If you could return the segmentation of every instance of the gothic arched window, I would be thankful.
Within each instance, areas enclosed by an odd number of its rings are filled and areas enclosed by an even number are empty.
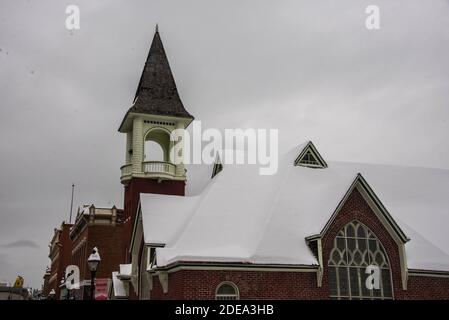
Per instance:
[[[384,249],[381,243],[372,231],[358,221],[352,221],[339,231],[334,241],[328,262],[329,278],[330,297],[334,299],[393,299],[390,265]]]

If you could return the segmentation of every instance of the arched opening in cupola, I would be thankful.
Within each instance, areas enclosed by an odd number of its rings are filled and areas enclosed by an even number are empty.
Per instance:
[[[145,136],[144,151],[144,162],[152,161],[153,162],[167,162],[171,163],[173,162],[170,156],[170,151],[172,147],[172,143],[170,140],[170,133],[164,128],[155,127],[149,130]]]

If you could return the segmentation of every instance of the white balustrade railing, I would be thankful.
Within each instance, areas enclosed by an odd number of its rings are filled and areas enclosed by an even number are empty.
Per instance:
[[[143,172],[146,173],[164,173],[170,175],[175,175],[175,165],[171,163],[159,161],[145,161],[147,162],[143,162]]]
[[[130,175],[132,172],[132,164],[127,164],[129,165],[123,165],[121,168],[121,174],[122,178],[124,176]]]

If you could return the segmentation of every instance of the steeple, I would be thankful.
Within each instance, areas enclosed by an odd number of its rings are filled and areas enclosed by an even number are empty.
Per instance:
[[[125,190],[123,239],[125,244],[123,253],[126,261],[129,261],[129,244],[139,203],[141,193],[150,193],[176,195],[181,196],[185,195],[186,171],[184,164],[184,131],[193,120],[193,116],[186,111],[180,98],[175,83],[157,26],[154,36],[137,88],[133,104],[126,114],[118,131],[126,134],[125,163],[121,168],[121,174],[120,178]]]
[[[193,119],[193,116],[186,111],[179,96],[174,78],[161,40],[157,24],[154,36],[135,95],[134,103],[127,113],[120,127],[119,131],[124,132],[124,125],[128,114],[135,113],[177,117]]]
[[[135,95],[134,103],[127,112],[120,126],[119,131],[127,134],[126,155],[126,162],[122,169],[121,181],[126,184],[133,178],[160,179],[185,181],[185,170],[183,162],[183,130],[192,122],[193,118],[185,109],[180,99],[158,30],[157,25],[154,36]]]

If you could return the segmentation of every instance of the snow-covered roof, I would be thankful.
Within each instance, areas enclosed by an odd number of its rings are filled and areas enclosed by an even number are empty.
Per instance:
[[[144,240],[146,244],[166,245],[172,243],[181,232],[190,219],[196,209],[196,205],[200,202],[201,196],[174,196],[168,195],[161,197],[155,194],[141,194],[141,209],[143,213],[143,218],[142,220],[144,232]]]
[[[166,247],[157,249],[157,265],[162,266],[179,261],[235,262],[267,264],[317,265],[316,259],[306,244],[305,238],[320,233],[360,172],[400,228],[410,240],[406,244],[407,268],[414,269],[449,271],[449,234],[446,230],[449,220],[449,170],[340,162],[327,162],[328,168],[316,169],[292,165],[301,149],[296,148],[280,157],[278,174],[270,176],[259,175],[258,165],[224,165],[223,171],[212,180],[206,174],[212,167],[200,169],[204,179],[197,178],[201,185],[187,187],[197,192],[187,193],[186,197],[149,194],[141,194],[142,214],[145,243],[164,243]]]
[[[186,178],[187,176],[186,187],[186,195],[191,196],[200,194],[209,183],[210,183],[214,164],[189,164],[185,166],[187,171]]]

